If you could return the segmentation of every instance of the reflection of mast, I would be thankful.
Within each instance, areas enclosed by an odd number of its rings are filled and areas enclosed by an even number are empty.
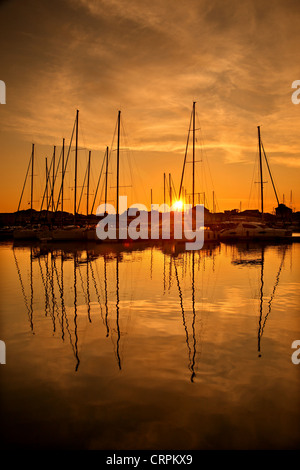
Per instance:
[[[109,335],[108,316],[108,298],[107,279],[107,268],[106,264],[107,260],[106,259],[106,255],[104,255],[104,278],[105,296],[105,306],[106,312],[105,317],[105,321],[107,332],[106,337],[110,336]]]
[[[260,306],[259,310],[260,314],[259,319],[258,340],[258,347],[259,357],[261,357],[260,350],[260,342],[262,333],[261,326],[263,310],[263,297],[264,277],[264,246],[262,246],[261,261],[261,274],[260,279],[261,283],[260,288]]]
[[[280,274],[283,267],[286,251],[286,246],[284,246],[282,256],[281,262],[276,276],[275,282],[272,293],[270,299],[268,303],[268,311],[265,316],[263,323],[262,322],[263,300],[264,275],[264,247],[262,247],[262,253],[261,274],[260,279],[261,283],[260,292],[260,300],[259,315],[258,338],[258,356],[261,357],[260,348],[261,340],[268,317],[271,312],[272,304],[279,281]]]
[[[32,218],[33,200],[33,187],[34,167],[34,144],[32,144],[32,150],[30,159],[28,167],[26,174],[24,183],[21,194],[18,206],[17,211],[18,212],[20,208],[27,179],[30,167],[31,165],[31,193],[30,200],[31,216]]]
[[[62,253],[61,256],[61,285],[59,286],[60,288],[61,303],[62,317],[62,340],[64,340],[64,315],[65,311],[64,298],[64,272],[63,268],[64,258]],[[63,200],[63,193],[62,195],[62,202]],[[59,282],[58,283],[59,285]]]
[[[79,366],[80,360],[79,361],[78,350],[78,343],[77,324],[77,288],[76,283],[77,285],[76,266],[76,254],[74,254],[74,324],[75,344],[75,356],[77,360],[77,365],[76,363],[75,371],[77,371]]]
[[[27,297],[25,293],[24,285],[22,279],[21,273],[17,259],[14,248],[13,250],[13,253],[17,270],[20,283],[23,296],[25,305],[27,310],[30,327],[34,335],[33,326],[33,313],[32,308],[33,302],[31,299],[30,306],[28,304]],[[33,295],[33,291],[31,288],[31,295]]]
[[[47,318],[49,307],[49,302],[48,283],[48,278],[45,279],[41,264],[40,259],[40,257],[38,257],[38,262],[40,270],[40,273],[45,292],[45,315]]]
[[[263,192],[263,179],[262,168],[262,164],[261,145],[261,141],[260,130],[260,126],[258,126],[258,135],[259,153],[260,172],[260,182],[261,200],[261,214],[263,218],[264,209]]]
[[[195,310],[195,278],[194,267],[195,269],[194,262],[194,256],[195,254],[193,250],[192,255],[192,303],[193,319],[192,323],[193,339],[193,354],[191,368],[192,372],[191,379],[192,383],[195,376],[194,367],[195,365],[196,347],[195,324],[196,313]]]
[[[117,253],[116,262],[116,296],[117,300],[116,305],[116,315],[117,335],[118,333],[117,340],[117,347],[116,351],[119,369],[121,370],[121,362],[119,350],[120,336],[119,317],[119,256]]]
[[[117,223],[117,227],[118,229],[119,211],[119,165],[120,145],[120,121],[121,111],[119,111],[118,114],[118,121],[117,140],[117,184],[116,203],[116,207]]]
[[[185,314],[183,304],[183,298],[179,280],[178,272],[175,260],[174,261],[175,274],[177,282],[178,289],[182,314],[183,321],[183,325],[185,330],[186,338],[186,343],[188,348],[189,364],[189,368],[191,371],[191,377],[190,379],[193,383],[195,376],[195,369],[196,347],[195,321],[196,320],[195,301],[195,284],[194,261],[194,251],[192,254],[192,308],[193,318],[192,322],[193,342],[193,353],[192,353],[189,340],[189,335],[186,323]]]
[[[260,310],[259,308],[260,314],[259,318],[258,339],[258,349],[259,357],[261,357],[261,339],[263,334],[267,319],[271,311],[272,302],[275,295],[276,290],[279,283],[280,274],[282,270],[284,263],[286,251],[287,246],[284,246],[283,251],[282,259],[277,273],[273,290],[268,303],[268,310],[265,316],[263,323],[262,324],[263,308],[263,298],[264,276],[264,247],[262,246],[261,278],[260,297]]]
[[[186,337],[186,342],[188,349],[189,362],[191,365],[191,349],[189,343],[189,336],[185,318],[185,315],[183,303],[183,298],[181,289],[179,281],[178,272],[175,260],[174,258],[175,277],[176,275],[177,284],[179,293],[180,303],[181,308],[182,312],[183,323],[185,331]],[[190,369],[190,364],[189,367]]]
[[[193,102],[193,162],[192,181],[192,208],[194,208],[195,204],[195,200],[194,202],[195,196],[195,102]]]
[[[77,202],[77,174],[78,154],[78,124],[79,110],[77,110],[76,115],[76,125],[75,144],[75,167],[74,186],[74,226],[76,223],[76,212],[77,206],[76,208]]]
[[[91,311],[90,304],[90,297],[89,280],[89,264],[88,251],[87,253],[87,269],[86,273],[87,281],[87,297],[88,313],[88,317],[90,322],[91,322],[90,309]]]

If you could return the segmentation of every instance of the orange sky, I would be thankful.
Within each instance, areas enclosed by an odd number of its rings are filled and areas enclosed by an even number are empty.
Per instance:
[[[296,0],[252,1],[172,0],[59,0],[7,0],[0,5],[1,79],[5,81],[7,89],[6,105],[0,105],[1,212],[16,211],[31,151],[32,141],[36,146],[35,192],[35,208],[39,209],[44,180],[45,157],[51,160],[53,144],[59,152],[63,137],[69,142],[76,111],[80,111],[79,145],[87,150],[80,151],[79,187],[82,183],[89,148],[92,152],[92,171],[91,191],[94,191],[106,145],[111,146],[118,110],[122,110],[122,116],[126,137],[121,143],[122,176],[121,185],[134,185],[121,191],[130,195],[129,203],[138,202],[150,205],[150,189],[153,188],[153,202],[163,203],[163,173],[172,173],[175,187],[179,186],[188,128],[193,101],[197,101],[198,154],[196,191],[205,191],[208,207],[212,207],[212,190],[219,210],[238,208],[257,208],[257,125],[261,126],[262,138],[281,201],[284,193],[288,206],[292,190],[292,206],[299,210],[300,133],[299,126],[300,106],[292,103],[292,82],[299,78],[300,3]],[[269,176],[265,174],[265,209],[271,211],[276,204]],[[71,153],[72,164],[67,175],[65,208],[72,211],[72,173],[74,152]],[[28,187],[24,194],[23,208],[28,207],[29,193]],[[115,186],[112,168],[109,186]],[[191,191],[190,178],[185,184]],[[116,192],[111,187],[111,199]]]

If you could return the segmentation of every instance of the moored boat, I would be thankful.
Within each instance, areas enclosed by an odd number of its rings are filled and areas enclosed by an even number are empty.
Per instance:
[[[271,227],[265,224],[260,222],[255,222],[241,221],[236,223],[229,223],[228,226],[220,231],[219,236],[220,240],[270,240],[288,238],[292,237],[292,231],[288,229]]]

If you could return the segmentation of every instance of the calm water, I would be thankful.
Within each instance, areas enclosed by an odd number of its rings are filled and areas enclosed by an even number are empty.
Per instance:
[[[221,449],[298,448],[300,440],[300,366],[291,362],[291,343],[300,337],[299,288],[300,244],[274,246],[216,245],[195,253],[180,251],[171,245],[148,247],[138,244],[133,248],[118,245],[85,247],[51,245],[47,247],[21,246],[5,243],[0,245],[1,279],[1,338],[6,344],[6,365],[0,365],[1,393],[1,438],[3,447],[105,449]]]

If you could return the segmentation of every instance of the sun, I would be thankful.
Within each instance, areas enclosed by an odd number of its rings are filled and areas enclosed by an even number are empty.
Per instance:
[[[183,201],[179,200],[178,200],[174,202],[173,207],[174,209],[179,211],[183,209]]]

